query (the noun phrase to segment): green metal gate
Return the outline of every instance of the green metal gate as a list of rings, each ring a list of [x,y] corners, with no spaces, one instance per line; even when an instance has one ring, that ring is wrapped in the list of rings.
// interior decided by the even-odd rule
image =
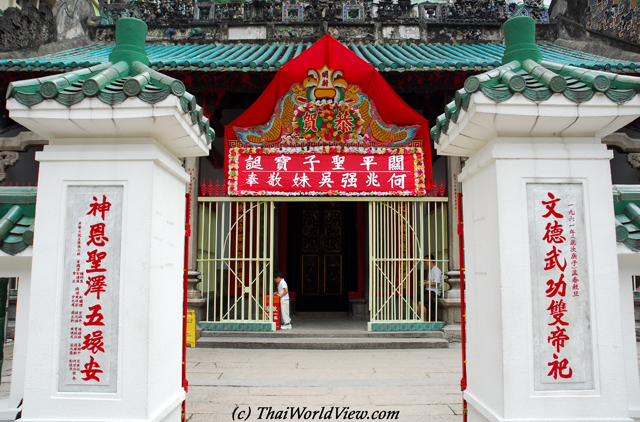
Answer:
[[[269,201],[257,201],[244,198],[222,197],[199,197],[198,269],[202,275],[201,290],[207,300],[205,318],[200,323],[205,330],[230,331],[270,331],[275,329],[272,310],[267,299],[274,292],[273,276],[275,201],[305,201],[309,198],[274,198]],[[369,254],[368,279],[369,331],[436,330],[442,327],[436,308],[435,318],[430,318],[431,309],[430,292],[424,292],[422,281],[428,279],[429,269],[425,257],[432,255],[433,260],[443,273],[448,270],[447,211],[447,198],[439,197],[420,198],[368,198],[368,220],[367,247]],[[313,200],[354,201],[355,198],[313,198]],[[427,311],[419,307],[418,303],[425,304]]]
[[[198,269],[202,275],[201,289],[207,299],[205,320],[200,322],[205,330],[230,331],[271,331],[275,329],[272,316],[272,310],[268,303],[268,298],[273,292],[274,284],[272,279],[274,238],[274,203],[269,201],[250,201],[225,197],[199,197],[199,210]]]
[[[367,328],[371,331],[437,330],[442,327],[437,310],[432,308],[433,298],[437,304],[437,297],[431,290],[425,291],[423,284],[429,277],[428,257],[432,256],[435,264],[443,273],[448,271],[447,212],[447,198],[427,197],[412,201],[402,200],[369,202],[369,301],[370,321]],[[436,318],[431,317],[432,311]]]

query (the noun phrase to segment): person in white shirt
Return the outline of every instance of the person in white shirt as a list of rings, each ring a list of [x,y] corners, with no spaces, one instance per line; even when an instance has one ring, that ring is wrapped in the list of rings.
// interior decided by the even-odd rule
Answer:
[[[430,321],[435,321],[437,314],[436,310],[439,298],[442,296],[442,291],[443,277],[442,272],[435,264],[435,260],[432,254],[425,258],[430,268],[429,281],[423,281],[425,302],[428,300],[430,302],[431,314]],[[428,309],[419,302],[418,303],[418,309],[424,308],[424,317],[426,318],[429,314]]]
[[[281,329],[283,330],[292,329],[291,322],[289,311],[289,301],[288,286],[282,275],[278,270],[274,274],[274,280],[277,284],[278,293],[277,293],[280,298],[281,317],[282,321]]]

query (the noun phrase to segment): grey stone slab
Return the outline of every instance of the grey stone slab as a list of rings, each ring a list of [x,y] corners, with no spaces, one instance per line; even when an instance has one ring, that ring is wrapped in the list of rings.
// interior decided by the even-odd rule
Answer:
[[[200,403],[189,403],[188,399],[187,397],[186,409],[186,413],[195,414],[203,414],[207,415],[212,414],[223,414],[231,415],[236,406],[235,404]]]
[[[282,395],[307,396],[323,396],[331,394],[331,387],[286,387],[272,386],[270,387],[249,387],[249,394],[252,396],[273,396]]]
[[[233,410],[238,406],[289,406],[307,406],[315,409],[323,405],[347,406],[351,409],[385,410],[400,411],[400,421],[462,421],[461,413],[460,372],[461,353],[459,349],[358,350],[262,350],[240,349],[196,349],[187,351],[187,375],[190,385],[187,397],[187,414],[190,422],[231,421]],[[10,383],[2,382],[0,394],[8,395]],[[418,370],[424,376],[416,379],[411,374]],[[10,368],[10,361],[5,359],[5,368]]]
[[[311,380],[307,379],[299,380],[290,379],[282,380],[229,379],[197,379],[189,378],[190,386],[200,386],[204,388],[211,386],[228,386],[232,387],[243,386],[289,386],[293,387],[300,386],[312,386],[351,387],[360,387],[421,386],[451,386],[459,388],[460,382],[459,378],[455,377],[453,378],[437,378],[415,379],[381,379],[375,380],[371,379],[327,380]]]
[[[458,381],[461,374],[462,373],[446,372],[448,373],[434,372],[430,372],[426,375],[428,375],[428,377],[433,379],[436,378],[445,378],[449,379],[453,378],[458,377]]]
[[[228,421],[232,420],[230,415],[199,414],[191,414],[187,413],[186,420],[188,422],[209,422]]]
[[[394,372],[384,373],[374,373],[371,377],[371,379],[378,380],[396,380],[400,379],[404,380],[417,379],[417,380],[424,379],[428,377],[427,373],[423,371],[418,371],[414,372],[408,372],[400,374]]]
[[[401,421],[404,422],[462,422],[462,417],[457,415],[430,415],[428,416],[422,415],[418,416],[402,416]]]
[[[335,395],[342,398],[336,402],[336,405],[341,406],[367,406],[372,405],[368,395],[357,395],[350,394],[346,395]]]
[[[435,405],[399,405],[377,406],[374,409],[397,410],[400,412],[400,419],[401,421],[403,416],[423,416],[445,415],[450,416],[454,414],[448,405],[443,405],[437,404]]]
[[[243,362],[221,362],[214,365],[217,370],[242,369],[265,370],[265,362],[251,362],[247,363]],[[298,367],[298,364],[295,362],[268,362],[269,368],[271,370],[278,371],[276,370],[294,369]]]
[[[370,400],[373,405],[434,405],[439,404],[443,405],[458,404],[462,404],[462,394],[460,393],[455,395],[431,394],[420,395],[404,394],[394,394],[372,395],[369,396]]]
[[[372,378],[373,371],[357,372],[353,371],[346,374],[342,374],[339,379],[336,374],[328,373],[320,373],[317,371],[307,371],[300,370],[287,373],[273,373],[271,379],[275,381],[280,380],[284,381],[291,380],[306,380],[310,379],[319,380],[341,380],[347,377],[351,380],[367,380]],[[243,372],[233,371],[235,372],[226,372],[221,375],[220,380],[251,380],[255,379],[255,374],[249,371]]]
[[[208,398],[210,394],[200,393],[189,393],[188,398],[189,398],[189,402],[190,404],[201,403],[207,403],[209,402]]]
[[[448,348],[449,343],[443,338],[390,338],[380,339],[358,338],[326,338],[308,337],[282,338],[236,337],[202,337],[197,342],[198,348],[219,348],[274,349],[336,350],[385,349],[417,349]]]
[[[341,387],[337,386],[331,387],[332,394],[341,395],[341,394],[348,395],[383,395],[387,394],[392,396],[405,394],[412,395],[423,395],[421,396],[449,394],[462,396],[459,385],[440,385],[436,386],[424,385],[417,386],[411,385],[393,386],[385,385],[372,387],[368,386],[360,386],[355,389],[350,386]]]

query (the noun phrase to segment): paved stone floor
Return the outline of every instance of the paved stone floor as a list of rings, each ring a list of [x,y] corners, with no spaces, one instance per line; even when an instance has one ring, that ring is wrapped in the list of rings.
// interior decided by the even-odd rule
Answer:
[[[348,420],[334,417],[336,411],[348,407],[348,411],[368,411],[371,417],[374,411],[399,411],[399,421],[461,421],[462,404],[460,391],[461,365],[461,349],[415,350],[280,350],[212,349],[197,348],[188,350],[188,377],[190,385],[187,400],[187,413],[189,422],[231,421],[233,413],[251,410],[250,420],[259,420],[260,407],[271,408],[275,416],[291,407],[313,411],[333,409],[333,420]],[[268,410],[264,409],[262,416],[266,420]]]
[[[367,411],[370,418],[374,411],[399,412],[398,420],[403,422],[422,421],[462,421],[461,395],[459,390],[461,349],[381,350],[337,350],[333,351],[305,350],[204,349],[206,348],[188,349],[188,377],[190,385],[187,401],[187,421],[192,422],[210,422],[240,420],[260,420],[260,406],[264,408],[261,420],[266,420],[269,406],[275,417],[287,408],[304,409],[311,412],[324,410],[324,416],[332,408],[332,420],[348,420],[335,417],[336,410]],[[10,390],[12,345],[4,346],[5,358],[1,373],[0,397],[7,396]],[[247,412],[250,407],[251,415],[247,418],[240,418],[240,412]],[[639,365],[640,361],[640,343],[637,343]],[[286,420],[304,420],[290,417]]]

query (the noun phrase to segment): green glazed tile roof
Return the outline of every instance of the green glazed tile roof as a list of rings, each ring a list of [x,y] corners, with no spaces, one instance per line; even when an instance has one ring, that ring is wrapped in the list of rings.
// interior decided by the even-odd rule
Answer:
[[[145,47],[150,63],[150,69],[160,71],[223,71],[227,70],[248,72],[255,71],[276,71],[284,64],[308,48],[312,43],[270,43],[265,44],[169,45],[151,45]],[[431,44],[412,44],[349,43],[348,47],[362,58],[380,70],[388,72],[409,70],[414,71],[486,71],[499,67],[506,47],[501,44],[475,44],[467,45]],[[106,62],[113,46],[101,43],[44,56],[20,60],[0,60],[0,72],[40,71],[57,73],[95,66]],[[622,74],[628,73],[636,74],[636,62],[619,62],[603,57],[585,53],[548,43],[539,45],[544,60],[563,65],[569,65],[596,70],[606,70]]]
[[[215,138],[215,134],[207,118],[203,116],[203,112],[193,96],[187,92],[182,82],[162,74],[137,61],[130,65],[124,61],[115,63],[108,62],[74,70],[63,74],[55,74],[50,76],[10,83],[7,92],[7,98],[14,98],[23,105],[30,107],[45,100],[50,99],[67,106],[71,106],[80,102],[87,97],[95,97],[107,104],[114,105],[122,102],[131,97],[137,97],[146,103],[153,104],[157,103],[172,95],[179,96],[183,112],[189,114],[193,125],[199,122],[200,134],[205,136],[209,144]],[[109,52],[113,49],[109,47]]]
[[[616,237],[617,241],[624,244],[635,252],[640,252],[640,185],[613,185],[613,192],[616,232]]]
[[[83,62],[79,67],[75,61],[64,67],[63,74],[55,73],[49,76],[11,82],[7,88],[6,99],[14,99],[24,106],[31,107],[46,100],[52,100],[69,107],[79,103],[86,98],[96,98],[105,104],[116,105],[133,96],[149,104],[156,104],[172,95],[179,99],[183,113],[189,115],[192,124],[199,128],[200,136],[205,136],[208,144],[216,137],[208,119],[204,117],[202,108],[196,104],[195,97],[187,92],[183,83],[148,67],[149,61],[145,47],[147,32],[147,25],[139,19],[125,17],[118,20],[116,24],[116,45],[100,49],[101,60],[94,63]]]
[[[602,62],[585,63],[587,54],[579,53],[579,57],[560,57],[561,51],[555,45],[551,53],[542,46],[535,43],[535,22],[531,17],[521,16],[508,19],[503,26],[506,47],[501,58],[501,66],[467,78],[464,87],[455,92],[454,100],[445,106],[445,112],[436,119],[436,125],[430,130],[431,137],[435,143],[439,143],[442,135],[448,133],[451,122],[456,123],[468,110],[472,95],[480,96],[480,92],[489,99],[497,103],[505,101],[516,95],[521,95],[533,103],[541,103],[558,94],[577,104],[590,101],[598,92],[618,104],[623,104],[633,99],[640,90],[640,78],[622,74],[627,73],[626,68],[635,70],[635,63],[617,64]]]
[[[431,130],[431,137],[435,143],[439,143],[440,136],[447,133],[451,122],[456,123],[469,106],[471,95],[479,91],[497,103],[504,101],[519,93],[533,102],[539,103],[548,100],[554,93],[559,93],[577,104],[591,100],[596,93],[602,93],[615,103],[622,104],[631,100],[640,92],[640,78],[608,72],[588,69],[543,60],[540,64],[529,59],[521,63],[516,60],[481,74],[469,77],[465,82],[464,87],[455,93],[454,101],[445,106],[445,113],[439,116],[435,125]]]
[[[35,207],[37,188],[33,187],[3,187],[0,187],[0,250],[10,255],[14,255],[25,250],[29,246],[33,244],[33,227],[35,212]]]

